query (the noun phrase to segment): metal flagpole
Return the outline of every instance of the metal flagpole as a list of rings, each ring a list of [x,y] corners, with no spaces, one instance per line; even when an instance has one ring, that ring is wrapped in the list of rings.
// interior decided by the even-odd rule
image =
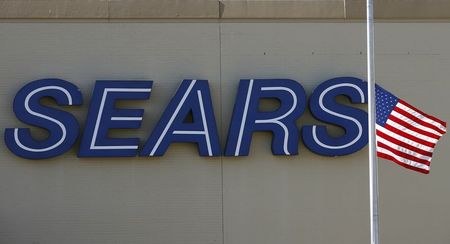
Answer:
[[[369,166],[370,202],[370,216],[371,238],[371,244],[379,244],[378,233],[378,163],[376,153],[375,115],[376,117],[375,90],[374,49],[374,29],[373,6],[373,0],[366,0],[367,22],[367,65],[368,87],[368,101],[369,143]]]

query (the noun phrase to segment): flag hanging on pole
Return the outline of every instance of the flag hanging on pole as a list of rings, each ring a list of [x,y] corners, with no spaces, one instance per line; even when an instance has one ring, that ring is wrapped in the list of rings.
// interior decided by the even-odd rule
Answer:
[[[377,156],[383,158],[390,160],[402,166],[425,174],[429,174],[432,155],[435,146],[440,138],[446,131],[446,122],[429,115],[414,107],[377,85],[374,93],[376,93],[376,128]]]

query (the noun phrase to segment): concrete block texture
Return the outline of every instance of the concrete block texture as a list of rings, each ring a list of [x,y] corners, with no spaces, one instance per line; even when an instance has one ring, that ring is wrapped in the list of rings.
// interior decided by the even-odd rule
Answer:
[[[365,15],[365,0],[0,0],[0,19],[108,19],[233,19],[358,19],[363,19]],[[375,19],[438,19],[450,19],[450,0],[375,0]]]
[[[108,18],[108,2],[104,0],[0,0],[0,18],[7,19],[19,19],[42,18],[46,19],[51,18],[61,19],[68,18]]]
[[[345,7],[344,0],[319,0],[315,1],[307,0],[292,0],[288,1],[282,0],[263,0],[265,1],[257,0],[251,0],[247,1],[237,0],[225,0],[221,2],[221,8],[222,18],[292,18],[340,18],[345,18]]]
[[[114,19],[119,18],[132,18],[130,19],[139,18],[219,18],[219,2],[215,0],[155,0],[113,0],[109,2],[109,17]]]
[[[446,19],[450,18],[450,0],[374,0],[374,15],[376,19]],[[346,19],[364,19],[366,15],[366,0],[345,0],[346,12]]]

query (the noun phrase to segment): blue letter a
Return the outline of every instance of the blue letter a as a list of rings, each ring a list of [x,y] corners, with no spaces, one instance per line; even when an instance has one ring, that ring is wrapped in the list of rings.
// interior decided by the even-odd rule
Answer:
[[[198,144],[200,156],[220,156],[220,148],[215,118],[208,84],[208,80],[184,80],[177,92],[170,102],[157,125],[149,138],[140,154],[142,156],[162,156],[166,151],[172,142],[193,142]],[[184,121],[192,113],[192,122],[186,122]]]

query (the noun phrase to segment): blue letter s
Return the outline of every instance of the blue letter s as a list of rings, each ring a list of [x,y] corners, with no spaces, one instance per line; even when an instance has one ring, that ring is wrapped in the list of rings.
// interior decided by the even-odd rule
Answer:
[[[72,114],[46,106],[41,105],[40,100],[44,97],[50,97],[56,100],[58,105],[67,105],[69,106],[82,104],[82,96],[78,88],[74,85],[66,81],[58,79],[43,79],[31,82],[22,88],[16,95],[14,102],[14,111],[18,119],[25,123],[46,129],[49,133],[49,137],[44,140],[35,140],[31,134],[30,129],[26,128],[6,128],[4,137],[7,147],[15,154],[21,157],[32,159],[40,159],[54,157],[59,155],[69,150],[76,140],[79,132],[79,126],[77,121]]]
[[[319,85],[314,91],[310,99],[310,109],[314,117],[322,121],[332,123],[340,126],[344,128],[345,132],[343,136],[337,138],[329,136],[325,126],[313,125],[304,126],[302,130],[302,134],[305,145],[312,151],[320,155],[333,156],[345,155],[353,153],[361,149],[366,145],[368,140],[367,128],[367,113],[362,110],[339,104],[335,101],[337,96],[344,95],[350,98],[352,103],[367,103],[367,84],[360,79],[349,77],[341,77],[328,80]]]

